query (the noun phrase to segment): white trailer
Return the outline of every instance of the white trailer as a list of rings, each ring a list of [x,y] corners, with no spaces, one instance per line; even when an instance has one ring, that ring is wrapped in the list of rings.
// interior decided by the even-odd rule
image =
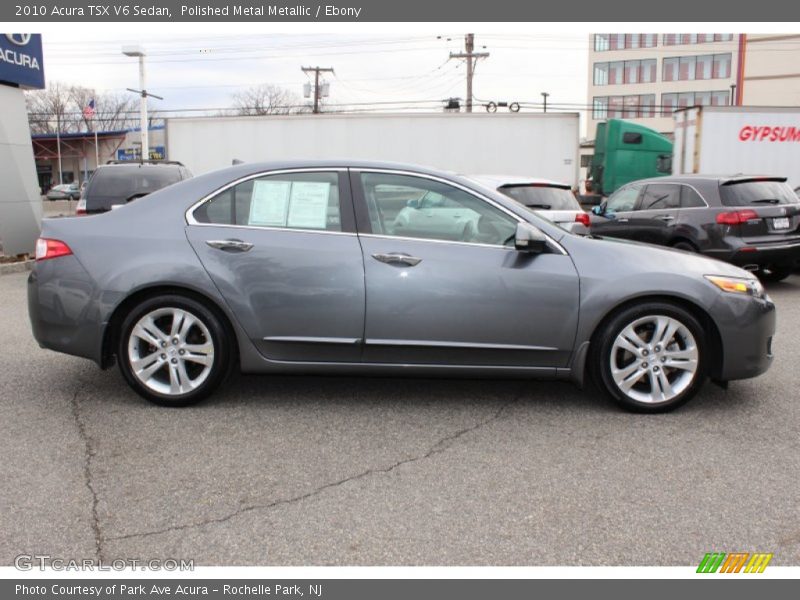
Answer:
[[[360,159],[401,162],[428,166],[464,174],[498,174],[542,178],[577,185],[579,164],[579,115],[575,113],[554,113],[458,114],[434,113],[433,114],[327,115],[173,118],[167,119],[166,130],[167,157],[183,162],[196,175],[230,165],[234,159],[250,162],[295,159]]]
[[[696,173],[729,175],[738,174],[779,176],[786,177],[793,188],[800,186],[800,107],[720,107],[704,106],[679,110],[674,113],[675,125],[675,134],[672,170],[675,175]]]

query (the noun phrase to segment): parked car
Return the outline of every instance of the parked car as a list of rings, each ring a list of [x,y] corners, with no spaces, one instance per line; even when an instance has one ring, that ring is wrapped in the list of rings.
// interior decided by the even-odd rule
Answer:
[[[69,184],[62,184],[54,186],[47,192],[46,196],[48,200],[70,200],[79,199],[81,191],[77,183],[71,183]]]
[[[399,164],[343,161],[290,161],[279,163],[241,164],[175,184],[112,212],[76,219],[44,219],[27,290],[33,334],[43,347],[90,359],[105,368],[117,361],[125,379],[136,392],[155,403],[171,406],[191,404],[211,393],[234,367],[248,373],[292,373],[490,377],[561,378],[582,384],[588,372],[603,391],[627,409],[648,412],[670,410],[689,400],[709,377],[719,382],[758,376],[770,367],[776,308],[756,278],[746,271],[720,261],[648,245],[573,235],[505,196],[457,175]],[[430,207],[424,217],[437,226],[397,229],[397,215],[428,194],[444,199],[442,208]],[[470,237],[449,225],[454,205],[477,217]]]
[[[108,211],[170,185],[191,177],[189,170],[179,162],[171,161],[146,161],[142,162],[126,161],[113,161],[107,164],[99,166],[94,172],[87,185],[76,208],[76,214],[91,214]]]
[[[581,207],[579,202],[573,193],[570,185],[543,179],[518,177],[514,176],[478,175],[470,178],[515,200],[521,204],[574,233],[587,233],[590,226],[590,217]]]
[[[780,280],[790,275],[800,263],[800,201],[783,177],[685,175],[644,180],[623,186],[592,212],[592,232],[596,235],[635,240],[702,254],[741,266],[766,280]]]

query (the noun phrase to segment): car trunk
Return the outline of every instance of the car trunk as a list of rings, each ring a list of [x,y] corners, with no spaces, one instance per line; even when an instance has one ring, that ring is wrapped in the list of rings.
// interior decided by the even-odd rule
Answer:
[[[783,242],[800,238],[800,201],[783,178],[742,178],[725,181],[720,185],[720,195],[724,206],[731,212],[738,214],[738,233],[746,243],[755,245]]]

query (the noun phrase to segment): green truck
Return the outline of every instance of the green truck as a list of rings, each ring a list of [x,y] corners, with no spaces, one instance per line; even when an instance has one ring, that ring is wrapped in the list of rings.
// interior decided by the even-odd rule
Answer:
[[[587,196],[582,197],[581,203],[591,205],[596,204],[628,182],[651,177],[670,175],[673,144],[669,139],[654,130],[632,122],[618,119],[610,119],[597,125],[594,150],[586,182]]]

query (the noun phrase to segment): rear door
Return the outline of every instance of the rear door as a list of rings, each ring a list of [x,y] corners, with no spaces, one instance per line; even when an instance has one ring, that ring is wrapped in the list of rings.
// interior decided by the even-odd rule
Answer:
[[[263,355],[271,360],[359,362],[363,335],[365,294],[363,261],[357,236],[346,170],[329,169],[273,172],[247,178],[228,186],[192,211],[188,217],[187,236],[196,253],[248,336]]]
[[[632,239],[643,242],[659,245],[668,245],[673,236],[678,221],[681,202],[681,185],[672,183],[650,183],[644,189],[638,207],[631,219],[630,224],[633,230]]]

